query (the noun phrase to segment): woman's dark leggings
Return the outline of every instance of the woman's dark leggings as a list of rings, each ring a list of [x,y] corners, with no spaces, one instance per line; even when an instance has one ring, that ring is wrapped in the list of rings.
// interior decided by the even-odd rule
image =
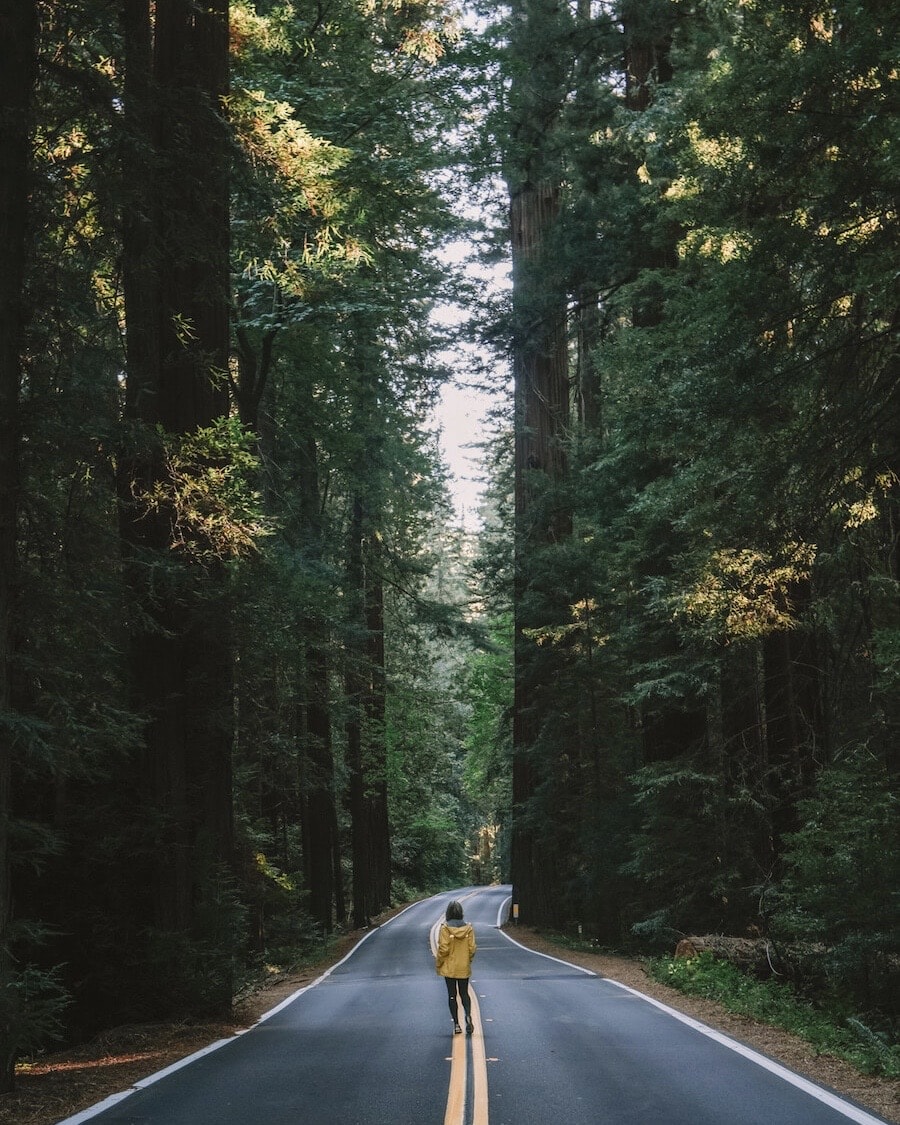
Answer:
[[[469,978],[454,978],[444,977],[447,988],[449,1007],[451,1015],[455,1024],[459,1023],[458,1016],[457,990],[462,1003],[466,1018],[470,1019],[471,1009],[471,1000],[469,994]]]

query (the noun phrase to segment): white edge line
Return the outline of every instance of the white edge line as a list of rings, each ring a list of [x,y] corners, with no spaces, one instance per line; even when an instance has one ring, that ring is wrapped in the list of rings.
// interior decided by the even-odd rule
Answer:
[[[510,895],[503,900],[498,910],[496,925],[496,928],[500,929],[508,916],[508,909],[512,901],[512,896]]]
[[[611,978],[603,977],[604,981],[633,995],[751,1061],[805,1092],[859,1125],[886,1125],[884,1118],[874,1116],[862,1108],[855,1106],[829,1091],[734,1039],[635,989]],[[528,952],[576,969],[591,976],[599,975],[592,971],[566,961],[528,948],[500,929],[501,933],[513,944]]]
[[[133,1089],[129,1089],[109,1096],[104,1101],[60,1122],[59,1125],[78,1125],[128,1097],[133,1093]]]
[[[586,975],[597,978],[598,974],[586,968],[574,964],[559,958],[531,949],[515,940],[504,930],[500,929],[500,933],[510,942],[520,948],[539,957],[547,959],[574,969]]]
[[[724,1046],[732,1050],[815,1098],[849,1119],[862,1125],[885,1125],[885,1119],[873,1115],[860,1107],[855,1106],[835,1094],[763,1055],[755,1050],[639,991],[610,978],[602,979],[652,1005]]]
[[[216,1041],[167,1067],[133,1083],[132,1090],[136,1090],[145,1088],[196,1060],[215,1051],[233,1040],[234,1036]]]
[[[112,1095],[103,1101],[57,1123],[55,1125],[81,1125],[134,1093],[151,1085],[155,1082],[234,1041],[288,1006],[305,993],[322,982],[354,955],[364,942],[399,916],[420,903],[412,903],[382,924],[369,930],[342,958],[313,981],[299,989],[259,1018],[251,1027],[242,1029],[229,1038],[219,1040],[163,1069],[134,1083],[130,1088]]]

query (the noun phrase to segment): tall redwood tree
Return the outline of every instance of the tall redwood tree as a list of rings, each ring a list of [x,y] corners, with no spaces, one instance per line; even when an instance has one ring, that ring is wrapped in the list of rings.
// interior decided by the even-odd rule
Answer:
[[[20,499],[20,427],[21,349],[26,310],[23,294],[26,266],[26,234],[30,164],[30,115],[36,50],[37,14],[34,0],[0,0],[0,39],[3,43],[3,64],[0,68],[0,246],[3,250],[3,267],[0,271],[0,714],[8,711],[11,700],[11,665],[15,644],[15,612],[17,561],[17,528]],[[12,916],[9,870],[9,836],[13,734],[12,724],[0,724],[0,988],[7,988],[12,965],[9,950],[9,929]],[[12,1088],[16,1044],[7,1040],[8,1027],[0,1027],[0,1093]]]
[[[123,251],[128,358],[126,408],[132,443],[122,463],[123,536],[134,603],[131,632],[131,674],[135,704],[145,721],[145,753],[140,774],[141,796],[151,814],[149,926],[162,933],[215,944],[228,930],[219,917],[232,846],[231,785],[231,650],[225,576],[222,563],[187,503],[171,466],[179,441],[221,420],[228,411],[229,285],[229,138],[222,107],[228,84],[228,0],[195,5],[186,0],[130,0],[124,5],[126,146]],[[224,968],[200,997],[186,984],[188,1006],[220,1010],[230,1006],[231,982]],[[210,464],[202,456],[182,469],[198,479]]]
[[[555,134],[565,91],[566,6],[555,0],[518,0],[512,6],[510,128],[505,170],[509,201],[514,316],[512,351],[515,406],[515,603],[513,755],[513,830],[511,854],[512,881],[524,918],[547,918],[553,893],[552,880],[530,826],[527,807],[537,785],[532,759],[541,721],[534,704],[534,646],[523,631],[536,623],[528,618],[527,603],[533,556],[540,547],[569,535],[569,515],[555,502],[553,490],[566,474],[565,434],[569,423],[569,384],[565,290],[553,279],[553,239],[560,212],[561,172]]]

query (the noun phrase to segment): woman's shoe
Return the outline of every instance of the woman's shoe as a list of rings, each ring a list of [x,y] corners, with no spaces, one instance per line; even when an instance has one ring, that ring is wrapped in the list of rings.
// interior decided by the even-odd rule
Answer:
[[[459,1024],[458,1023],[454,1023],[454,1034],[461,1034],[461,1030],[462,1030]]]
[[[467,1015],[466,1022],[466,1030],[468,1035],[472,1035],[474,1031],[474,1025],[471,1017]]]

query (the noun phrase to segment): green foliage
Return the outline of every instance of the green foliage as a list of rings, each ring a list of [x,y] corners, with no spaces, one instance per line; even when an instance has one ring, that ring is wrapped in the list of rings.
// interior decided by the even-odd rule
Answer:
[[[252,925],[259,928],[264,938],[264,948],[253,950],[267,961],[284,964],[294,962],[322,948],[323,928],[309,913],[307,906],[307,892],[302,873],[298,871],[289,872],[277,867],[265,853],[258,851],[254,856],[254,870],[252,875],[246,874],[240,889],[242,902],[246,903],[248,918],[241,931],[242,935]],[[238,970],[246,959],[247,951],[243,948],[238,950]],[[292,854],[298,858],[301,854],[298,841]]]
[[[71,1002],[71,997],[61,981],[59,967],[47,970],[31,965],[4,972],[0,994],[0,1024],[4,1056],[0,1060],[3,1076],[8,1075],[17,1059],[29,1055],[36,1054],[64,1036],[64,1014]]]
[[[259,467],[258,457],[254,451],[255,439],[235,417],[223,417],[211,426],[183,435],[159,435],[164,450],[165,470],[148,491],[136,493],[135,500],[149,512],[164,512],[171,520],[171,548],[198,562],[238,558],[258,551],[261,538],[271,533],[270,523],[262,512],[261,497],[252,484]]]
[[[781,922],[792,936],[833,945],[870,930],[874,918],[883,917],[885,931],[899,933],[900,911],[900,822],[896,795],[891,779],[877,759],[862,747],[822,771],[817,778],[815,795],[799,803],[801,827],[787,838],[787,871],[782,890]]]
[[[900,628],[877,628],[873,630],[873,662],[878,674],[878,681],[881,686],[881,690],[889,696],[893,696],[900,691]]]
[[[760,834],[766,831],[766,811],[746,786],[735,785],[726,774],[702,773],[688,765],[660,764],[645,767],[632,776],[639,827],[632,838],[629,858],[623,871],[644,885],[633,907],[648,913],[633,922],[633,932],[657,949],[687,932],[740,932],[748,918],[756,916],[759,873],[755,865],[754,846]]]
[[[727,640],[762,637],[781,629],[790,629],[797,624],[790,591],[808,579],[816,550],[808,544],[787,544],[774,558],[749,549],[716,551],[692,588],[679,599],[678,611],[690,619],[692,626],[709,629],[716,636]]]
[[[778,891],[774,925],[788,939],[808,943],[800,972],[841,1003],[852,1003],[855,997],[895,1018],[900,1008],[900,972],[897,967],[900,944],[900,826],[895,787],[878,759],[862,747],[820,772],[814,795],[799,804],[801,827],[787,838],[785,877]]]
[[[394,642],[386,664],[391,688],[387,699],[386,739],[393,870],[399,886],[420,894],[469,881],[467,847],[474,821],[472,802],[463,782],[463,769],[465,711],[455,686],[460,667],[467,659],[471,646],[470,631],[462,622],[460,602],[466,595],[461,554],[465,538],[437,520],[433,529],[439,564],[429,576],[419,575],[421,593],[412,603],[392,595],[390,599],[391,613],[395,620]],[[446,612],[434,615],[431,599],[442,600]]]
[[[247,912],[230,872],[220,866],[211,866],[202,876],[200,900],[197,904],[191,930],[152,929],[147,936],[143,1001],[148,1005],[146,1019],[176,1013],[186,1017],[192,1015],[220,1017],[230,1011],[234,985],[244,953]]]
[[[490,647],[471,655],[462,678],[461,693],[467,708],[465,746],[464,780],[467,793],[483,825],[498,826],[501,852],[497,858],[501,873],[507,872],[511,797],[511,751],[510,708],[512,688],[512,672],[510,623],[507,617],[497,621],[492,629]]]
[[[456,103],[439,60],[456,32],[444,6],[339,1],[323,21],[288,4],[232,4],[232,85],[228,111],[232,142],[232,278],[211,278],[213,288],[233,291],[234,351],[227,370],[211,372],[216,391],[231,390],[234,409],[211,426],[177,435],[125,423],[139,381],[124,363],[123,246],[147,217],[126,172],[135,147],[145,143],[123,67],[138,55],[94,2],[45,11],[35,109],[34,169],[28,230],[34,234],[25,304],[34,309],[25,346],[19,576],[12,702],[1,729],[15,744],[11,846],[16,909],[53,925],[47,957],[66,962],[59,977],[75,987],[68,1034],[92,1033],[101,1021],[223,1010],[232,984],[268,949],[287,959],[328,927],[308,915],[312,858],[324,845],[310,833],[312,799],[331,801],[328,853],[347,854],[345,723],[351,707],[339,675],[367,632],[346,564],[349,515],[358,497],[366,508],[366,532],[390,606],[385,647],[400,676],[436,630],[463,637],[459,614],[422,590],[433,561],[423,548],[444,489],[427,415],[445,370],[434,356],[440,337],[428,316],[445,279],[434,250],[457,226],[435,185]],[[206,796],[164,790],[144,740],[159,718],[141,713],[136,666],[186,622],[185,603],[194,595],[221,626],[223,707],[209,720],[235,757],[221,762],[220,780],[233,763],[236,871],[220,871],[197,830]],[[418,886],[458,881],[465,868],[469,820],[461,790],[453,708],[435,706],[445,683],[425,661],[407,689],[388,680],[387,722],[368,733],[388,732],[397,867]],[[179,816],[192,858],[190,922],[173,929],[155,873],[159,838]],[[145,578],[153,606],[128,592],[118,518],[141,504],[137,525],[162,529],[157,542],[127,552],[127,569]],[[149,158],[144,162],[160,193],[188,204],[194,184]],[[128,493],[127,461],[154,458],[153,485]],[[175,674],[172,684],[186,711],[206,702]],[[182,308],[173,322],[180,344],[193,342],[193,318]],[[346,892],[337,880],[325,909],[343,918]],[[207,247],[191,245],[191,269],[207,270]],[[27,958],[44,958],[31,930],[20,939]],[[129,652],[129,637],[144,630],[145,652]],[[172,615],[164,621],[151,612],[168,597]],[[154,247],[141,260],[152,272],[159,264]],[[159,340],[144,339],[140,350],[148,360]]]
[[[694,958],[664,958],[648,962],[651,974],[658,980],[687,994],[699,996],[721,1003],[728,1010],[781,1028],[801,1037],[820,1051],[845,1060],[866,1073],[877,1073],[892,1077],[900,1077],[900,1049],[887,1035],[874,1031],[858,1018],[842,1019],[840,1013],[817,1007],[799,998],[790,985],[773,981],[756,981],[733,966],[705,952]]]
[[[394,826],[391,842],[393,868],[399,880],[398,887],[405,887],[405,894],[435,891],[467,881],[467,858],[464,850],[465,836],[459,822],[458,806],[452,798],[444,800],[442,809],[439,795],[429,794],[429,806],[422,812],[409,818],[405,824],[398,824],[398,805],[403,806],[394,789]],[[397,901],[404,900],[394,889]]]

